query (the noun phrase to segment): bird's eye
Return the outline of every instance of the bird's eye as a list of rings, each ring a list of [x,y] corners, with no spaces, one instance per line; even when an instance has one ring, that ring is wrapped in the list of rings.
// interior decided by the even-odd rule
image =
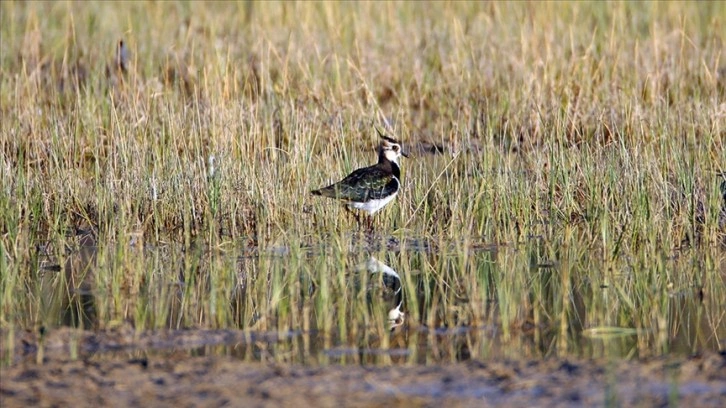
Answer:
[[[393,145],[393,147],[392,147],[394,151],[398,152],[400,148],[398,145]]]

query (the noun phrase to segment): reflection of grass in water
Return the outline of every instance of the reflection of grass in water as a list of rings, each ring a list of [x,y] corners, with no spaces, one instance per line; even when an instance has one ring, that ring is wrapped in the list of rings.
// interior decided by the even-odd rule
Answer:
[[[378,230],[401,241],[411,236],[431,244],[435,252],[378,253],[405,279],[407,322],[415,326],[501,326],[501,339],[518,351],[530,340],[530,349],[543,354],[577,351],[604,355],[608,346],[581,340],[581,331],[604,326],[639,331],[634,343],[625,344],[641,356],[669,351],[674,335],[685,348],[715,347],[723,332],[726,297],[718,215],[722,204],[715,172],[724,170],[723,106],[724,72],[714,28],[724,11],[716,5],[574,4],[570,7],[519,4],[391,5],[359,4],[255,4],[249,8],[191,5],[179,8],[164,3],[129,7],[98,3],[91,6],[2,3],[2,40],[2,151],[0,210],[0,324],[5,328],[61,325],[59,308],[71,309],[69,324],[109,328],[129,322],[137,328],[238,327],[253,330],[323,329],[332,341],[385,334],[386,316],[370,315],[362,294],[350,285],[350,266],[365,256],[349,249],[352,222],[338,206],[308,197],[308,190],[374,161],[375,125],[387,121],[414,154],[402,163],[404,188],[394,205],[377,215]],[[94,231],[99,247],[91,278],[75,259],[76,229]],[[131,55],[125,74],[111,63],[114,48],[123,32]],[[250,247],[264,255],[285,248],[285,256],[235,260]],[[63,273],[38,269],[45,257],[40,244]],[[485,341],[468,347],[474,356],[495,352]],[[121,25],[95,23],[101,15],[118,15]],[[85,309],[81,294],[94,295],[95,308]],[[494,242],[502,244],[495,253],[475,251]],[[308,256],[308,247],[322,247],[326,256]]]

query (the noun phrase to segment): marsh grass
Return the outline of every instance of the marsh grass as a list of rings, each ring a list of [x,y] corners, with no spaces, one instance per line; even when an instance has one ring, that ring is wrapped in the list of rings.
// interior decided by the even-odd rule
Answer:
[[[568,353],[645,355],[667,353],[670,347],[722,349],[726,314],[721,183],[726,163],[726,69],[721,32],[726,10],[719,2],[688,5],[677,3],[244,3],[1,3],[0,103],[2,112],[0,222],[1,324],[7,341],[15,330],[64,325],[103,329],[129,324],[139,330],[167,328],[240,328],[252,331],[320,331],[327,349],[339,344],[397,344],[387,333],[385,313],[372,313],[365,292],[368,277],[357,277],[352,268],[372,254],[392,266],[404,278],[406,322],[413,328],[474,328],[461,343],[437,354],[437,335],[409,336],[405,347],[413,350],[419,340],[431,350],[411,353],[417,361],[461,357],[462,346],[471,357],[500,353],[480,328],[495,328],[509,356]],[[375,160],[376,125],[405,142],[413,157],[403,162],[403,190],[395,203],[376,216],[377,234],[366,238],[338,204],[310,196],[308,192]],[[603,344],[581,340],[593,336],[617,339]],[[121,38],[128,56],[120,62],[116,53]]]

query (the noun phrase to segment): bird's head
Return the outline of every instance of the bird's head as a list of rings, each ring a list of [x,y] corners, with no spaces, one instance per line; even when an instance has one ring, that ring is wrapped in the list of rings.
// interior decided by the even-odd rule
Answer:
[[[379,155],[381,155],[388,160],[397,164],[399,163],[399,159],[401,156],[408,157],[408,154],[404,152],[400,143],[394,139],[384,135],[376,128],[378,133],[381,138],[381,143],[379,147]]]

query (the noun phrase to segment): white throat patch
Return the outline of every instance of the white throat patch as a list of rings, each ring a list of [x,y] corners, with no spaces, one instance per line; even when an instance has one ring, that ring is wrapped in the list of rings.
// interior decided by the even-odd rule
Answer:
[[[387,149],[385,150],[384,151],[384,155],[388,160],[397,164],[399,164],[398,161],[400,157],[400,153],[395,151],[391,149]]]

